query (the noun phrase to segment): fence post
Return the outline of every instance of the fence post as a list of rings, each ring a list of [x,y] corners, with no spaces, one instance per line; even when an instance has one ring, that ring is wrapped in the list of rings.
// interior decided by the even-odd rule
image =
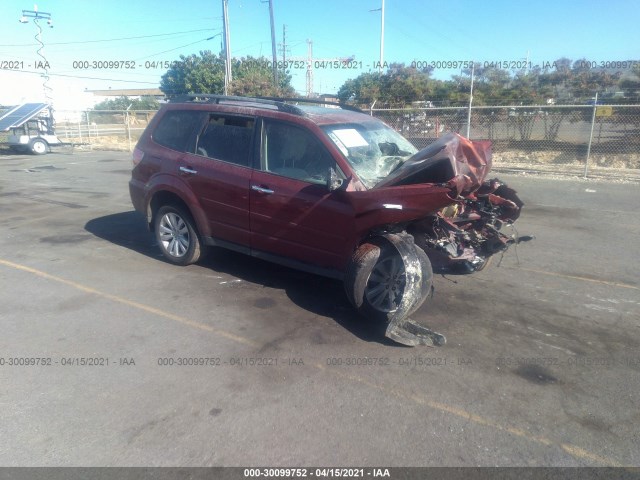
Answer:
[[[132,150],[131,145],[131,134],[130,130],[129,111],[131,105],[127,108],[126,113],[125,120],[127,132],[128,140],[128,144],[129,152],[133,151]]]
[[[591,148],[593,136],[594,127],[596,115],[597,105],[598,94],[596,91],[594,102],[591,124],[590,135],[589,139],[586,159],[585,161],[584,178],[587,178],[588,172],[588,167]]]
[[[90,123],[90,113],[88,109],[85,113],[86,113],[87,129],[87,136],[89,145],[89,149],[92,150],[91,132]]]
[[[373,116],[373,109],[377,101],[378,100],[374,100],[369,109],[370,115],[371,116]]]
[[[475,62],[473,62],[472,65],[471,77],[470,90],[469,105],[468,109],[467,124],[466,137],[470,139],[470,130],[471,116],[471,112],[473,97],[474,75],[475,66]]]

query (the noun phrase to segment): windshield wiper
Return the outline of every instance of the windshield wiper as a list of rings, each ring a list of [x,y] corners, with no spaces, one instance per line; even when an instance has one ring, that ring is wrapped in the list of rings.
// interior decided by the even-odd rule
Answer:
[[[391,169],[387,175],[387,176],[399,169],[405,162],[407,160],[401,157],[400,156],[400,161]]]

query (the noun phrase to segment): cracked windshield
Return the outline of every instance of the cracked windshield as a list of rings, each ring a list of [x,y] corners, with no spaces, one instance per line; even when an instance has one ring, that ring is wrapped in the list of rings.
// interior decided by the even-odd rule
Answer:
[[[364,124],[335,125],[324,127],[325,132],[341,151],[356,172],[361,181],[369,188],[374,186],[403,164],[410,157],[417,152],[416,148],[407,140],[398,133],[381,122],[373,122]]]

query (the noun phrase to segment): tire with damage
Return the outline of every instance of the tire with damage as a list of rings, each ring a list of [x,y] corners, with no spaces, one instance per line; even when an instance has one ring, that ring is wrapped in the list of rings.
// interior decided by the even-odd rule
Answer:
[[[345,276],[345,289],[349,300],[362,316],[373,321],[389,323],[406,318],[417,310],[424,302],[431,292],[433,275],[430,261],[424,251],[415,245],[411,236],[407,234],[386,234],[371,239],[361,245],[353,255]]]

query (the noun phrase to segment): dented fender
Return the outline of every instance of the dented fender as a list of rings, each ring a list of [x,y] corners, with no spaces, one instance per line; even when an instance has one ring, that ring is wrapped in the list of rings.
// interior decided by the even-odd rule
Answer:
[[[416,252],[417,247],[411,235],[404,233],[393,234],[388,233],[382,235],[398,252],[403,261],[406,279],[405,282],[404,293],[401,304],[391,317],[390,321],[395,322],[405,317],[411,312],[412,308],[422,296],[422,290],[427,282],[430,289],[432,276],[430,266],[429,267],[429,278],[423,278],[423,267]]]
[[[403,261],[405,272],[405,281],[404,294],[400,305],[390,318],[385,334],[389,338],[397,342],[408,346],[425,345],[443,345],[446,341],[444,336],[412,321],[408,318],[418,302],[432,291],[432,271],[430,263],[423,265],[421,259],[416,250],[420,248],[416,245],[412,236],[406,233],[388,234],[379,235],[385,239],[396,249]]]

